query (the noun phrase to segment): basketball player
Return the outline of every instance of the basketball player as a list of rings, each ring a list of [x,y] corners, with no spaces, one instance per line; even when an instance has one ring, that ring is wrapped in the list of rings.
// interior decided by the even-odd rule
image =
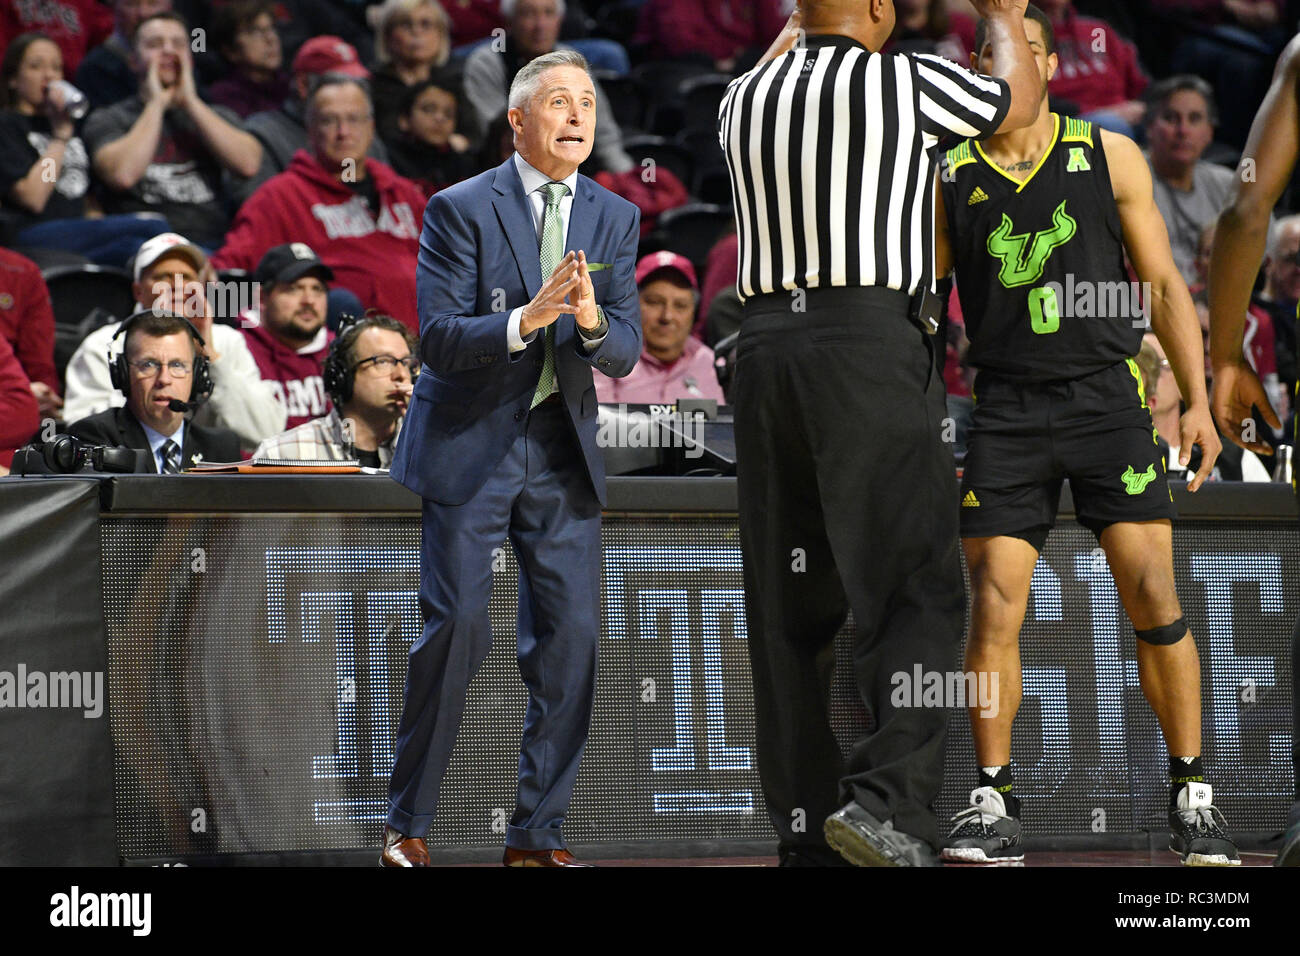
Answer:
[[[1300,149],[1300,38],[1294,37],[1279,59],[1269,91],[1255,119],[1246,146],[1234,196],[1219,219],[1212,253],[1210,274],[1211,358],[1213,373],[1213,410],[1224,435],[1243,447],[1266,454],[1269,446],[1252,433],[1260,428],[1251,406],[1257,407],[1268,424],[1280,431],[1281,425],[1258,378],[1242,354],[1244,320],[1268,236],[1269,216],[1291,179]],[[1296,621],[1292,639],[1292,688],[1293,700],[1292,755],[1296,789],[1283,844],[1274,865],[1300,867],[1300,724],[1300,620]]]
[[[971,627],[966,650],[966,670],[999,674],[1000,700],[992,718],[970,708],[979,779],[968,808],[958,814],[943,855],[948,860],[982,862],[1024,859],[1010,764],[1011,725],[1021,699],[1019,639],[1035,563],[1056,516],[1062,479],[1069,477],[1079,522],[1097,535],[1136,635],[1140,686],[1159,721],[1170,755],[1170,847],[1189,865],[1231,865],[1241,862],[1201,770],[1200,660],[1174,590],[1171,520],[1175,513],[1139,372],[1130,357],[1138,353],[1145,323],[1136,302],[1120,314],[1095,318],[1095,306],[1129,288],[1124,250],[1149,291],[1151,323],[1169,358],[1188,407],[1181,420],[1181,460],[1185,466],[1195,443],[1204,455],[1189,490],[1201,487],[1221,447],[1209,414],[1199,325],[1190,295],[1175,266],[1145,160],[1132,140],[1048,111],[1047,84],[1057,67],[1054,35],[1045,14],[1030,4],[1024,24],[1043,79],[1038,120],[1022,130],[958,144],[941,164],[936,199],[937,275],[955,268],[973,364],[980,370],[962,488],[961,533],[972,585]],[[982,71],[993,52],[981,23],[972,64]]]

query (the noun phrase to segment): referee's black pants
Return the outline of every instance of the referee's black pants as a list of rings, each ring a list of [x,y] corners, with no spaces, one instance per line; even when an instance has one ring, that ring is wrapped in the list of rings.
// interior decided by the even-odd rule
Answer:
[[[805,311],[795,311],[797,297],[777,294],[748,299],[739,339],[735,386],[739,509],[760,775],[784,863],[830,861],[821,824],[850,799],[900,830],[940,848],[939,830],[931,807],[940,789],[947,713],[943,707],[919,707],[920,687],[900,707],[891,703],[895,675],[952,670],[957,666],[964,609],[964,592],[958,555],[958,496],[951,448],[943,441],[944,391],[926,336],[907,320],[907,296],[881,289],[808,289]],[[846,762],[828,722],[834,639],[851,607],[855,616],[854,677],[875,728],[853,744]]]

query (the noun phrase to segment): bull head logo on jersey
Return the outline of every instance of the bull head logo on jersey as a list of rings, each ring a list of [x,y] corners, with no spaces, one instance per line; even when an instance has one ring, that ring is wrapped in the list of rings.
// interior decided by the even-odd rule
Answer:
[[[1077,223],[1066,211],[1066,202],[1062,201],[1053,214],[1053,228],[1033,234],[1032,239],[1028,233],[1012,234],[1015,225],[1007,214],[1003,212],[1000,226],[989,236],[987,247],[990,254],[1003,262],[998,277],[1003,286],[1009,289],[1037,282],[1041,277],[1048,260],[1055,249],[1071,240],[1077,231]]]

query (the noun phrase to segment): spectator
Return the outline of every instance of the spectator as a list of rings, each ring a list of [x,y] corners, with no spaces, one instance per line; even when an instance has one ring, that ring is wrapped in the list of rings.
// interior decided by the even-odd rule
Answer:
[[[279,108],[288,92],[288,75],[281,70],[283,59],[281,43],[276,27],[271,0],[239,0],[218,9],[214,18],[213,39],[216,48],[231,68],[227,75],[210,86],[208,98],[215,104],[221,104],[245,120],[255,113]]]
[[[506,21],[501,12],[500,0],[452,0],[445,9],[449,17],[450,39],[453,47],[459,48],[474,44],[491,36],[495,29],[504,29]]]
[[[558,0],[519,0],[502,4],[508,20],[508,31],[503,50],[495,49],[496,44],[480,46],[466,60],[464,81],[466,98],[474,111],[480,133],[485,133],[490,123],[506,111],[508,88],[519,67],[538,56],[559,49],[574,49],[571,45],[557,42],[564,7]],[[631,170],[635,165],[623,148],[621,132],[599,83],[593,80],[596,103],[596,127],[593,159],[600,168],[616,174]]]
[[[378,65],[370,80],[378,134],[388,147],[400,138],[398,117],[404,94],[415,85],[432,80],[448,62],[450,51],[449,20],[443,7],[435,0],[386,0],[378,10],[376,30],[376,53]],[[453,82],[444,78],[442,84]]]
[[[1201,456],[1199,446],[1194,446],[1186,469],[1180,462],[1182,398],[1176,378],[1157,338],[1153,333],[1147,333],[1135,362],[1142,373],[1145,397],[1157,435],[1157,441],[1165,457],[1167,472],[1171,478],[1183,479],[1189,472],[1193,474],[1199,469]],[[1270,481],[1270,474],[1255,454],[1225,440],[1224,446],[1211,473],[1210,480],[1255,481]],[[1208,309],[1202,299],[1197,312],[1203,312],[1202,327],[1208,334]],[[1206,355],[1208,364],[1208,338]]]
[[[320,36],[310,40],[301,47],[293,60],[289,94],[280,108],[255,114],[248,119],[245,128],[257,138],[262,146],[262,159],[257,173],[252,177],[230,176],[230,193],[237,204],[241,204],[272,176],[287,170],[294,154],[308,146],[307,133],[304,122],[304,103],[313,83],[326,73],[337,73],[365,80],[370,74],[361,63],[355,48],[336,36]],[[381,162],[388,162],[388,156],[383,143],[374,136],[368,155]]]
[[[356,459],[365,467],[388,468],[420,365],[414,351],[418,339],[401,323],[389,316],[371,314],[343,327],[330,348],[326,366],[333,408],[327,415],[294,428],[263,443],[255,452],[254,458],[333,461]]]
[[[1295,394],[1297,375],[1296,317],[1300,294],[1300,215],[1291,215],[1278,220],[1273,231],[1264,266],[1265,281],[1262,289],[1252,297],[1252,310],[1269,316],[1274,328],[1277,373],[1284,391],[1289,395]]]
[[[0,116],[0,203],[12,222],[15,245],[31,248],[55,248],[77,253],[100,263],[120,267],[130,258],[143,240],[162,230],[154,217],[116,216],[86,220],[90,159],[65,104],[63,91],[54,85],[63,75],[60,49],[43,34],[31,33],[18,37],[5,52],[1,69],[0,102],[6,107]]]
[[[1146,155],[1153,174],[1156,203],[1167,226],[1175,263],[1189,286],[1197,282],[1195,263],[1202,230],[1215,220],[1228,201],[1235,174],[1233,170],[1203,161],[1201,157],[1212,141],[1217,120],[1212,91],[1204,81],[1195,76],[1175,76],[1156,82],[1149,91],[1146,124],[1148,147]]]
[[[108,212],[154,211],[163,214],[172,228],[183,232],[201,245],[211,247],[217,245],[229,219],[219,196],[222,168],[247,176],[255,174],[260,162],[261,149],[256,139],[241,129],[238,118],[223,107],[210,107],[200,99],[195,88],[188,29],[180,17],[169,12],[142,20],[133,41],[133,67],[141,84],[137,95],[91,114],[85,125],[85,137],[95,173],[106,186],[105,207]]]
[[[642,49],[649,59],[670,60],[693,56],[707,57],[720,72],[731,73],[743,53],[749,50],[762,50],[782,31],[789,14],[780,0],[648,0],[641,7],[633,45]],[[899,19],[903,13],[900,3]]]
[[[1225,141],[1239,148],[1244,145],[1251,123],[1269,85],[1273,63],[1289,35],[1285,22],[1286,0],[1152,0],[1152,8],[1184,16],[1196,29],[1186,31],[1170,57],[1172,72],[1197,74],[1207,79],[1218,93],[1225,117],[1221,135]]]
[[[28,379],[9,342],[4,336],[0,336],[0,475],[7,475],[16,450],[27,443],[36,433],[40,425],[40,413]]]
[[[203,285],[214,277],[206,257],[199,247],[178,234],[164,233],[145,242],[135,257],[133,295],[139,309],[175,310],[189,317],[206,343],[205,350],[214,387],[210,399],[200,408],[194,419],[197,424],[228,428],[236,432],[244,447],[249,448],[284,429],[285,411],[276,401],[273,383],[262,381],[258,367],[239,330],[213,321],[211,304]],[[122,404],[125,396],[112,385],[108,359],[120,322],[97,329],[86,337],[71,358],[67,367],[64,418],[71,422]]]
[[[114,407],[74,422],[68,429],[70,435],[91,443],[150,451],[155,474],[177,473],[202,461],[231,462],[240,458],[240,439],[225,428],[209,428],[186,421],[184,412],[171,409],[169,402],[202,403],[207,380],[206,363],[192,324],[174,314],[146,311],[131,317],[127,322],[122,354],[115,366],[120,390],[125,395],[125,407]]]
[[[937,54],[964,66],[969,66],[969,56],[974,43],[975,21],[965,13],[949,11],[944,0],[895,0],[897,20],[893,35],[882,53],[920,53]]]
[[[113,28],[113,14],[98,0],[12,0],[0,4],[0,49],[4,49],[22,33],[40,32],[52,39],[60,49],[63,63],[69,75],[74,74],[87,52],[108,38]]]
[[[130,64],[131,40],[140,22],[145,18],[172,10],[172,0],[113,0],[113,33],[103,42],[89,51],[75,71],[75,83],[86,95],[92,108],[107,106],[132,96],[138,88],[138,82]]]
[[[263,256],[254,275],[260,287],[260,309],[241,324],[248,347],[258,365],[263,380],[273,383],[277,399],[286,412],[286,427],[290,429],[327,413],[329,405],[322,378],[322,370],[332,333],[325,326],[329,281],[333,281],[333,273],[305,243],[292,243],[274,247]]]
[[[1144,113],[1144,107],[1140,99],[1148,81],[1139,64],[1136,48],[1104,21],[1078,15],[1073,9],[1071,0],[1040,0],[1037,4],[1052,21],[1056,37],[1059,68],[1047,87],[1053,100],[1068,101],[1084,118],[1110,130],[1135,138]]]
[[[630,69],[630,60],[626,49],[621,41],[626,38],[611,39],[603,36],[592,36],[588,26],[593,22],[584,9],[584,2],[579,2],[570,7],[564,0],[558,0],[557,6],[561,21],[559,34],[570,47],[576,50],[587,60],[590,69],[611,73],[619,77],[626,76]],[[501,0],[502,15],[509,21],[519,0]]]
[[[63,405],[54,359],[54,320],[49,293],[36,264],[15,252],[0,247],[0,338],[7,342],[30,384],[30,390],[37,402],[40,416],[57,418]]]
[[[415,278],[421,216],[426,199],[417,185],[365,155],[374,134],[373,113],[364,80],[330,73],[321,78],[306,102],[309,151],[298,151],[286,172],[270,179],[243,204],[221,250],[212,258],[216,267],[251,269],[270,247],[296,241],[307,243],[335,273],[339,284],[356,295],[366,308],[375,307],[417,329]]]
[[[690,335],[699,303],[699,289],[694,268],[688,259],[667,250],[645,256],[638,262],[635,275],[638,288],[644,346],[639,361],[631,373],[623,378],[596,377],[595,383],[598,401],[610,403],[671,403],[680,398],[709,398],[725,404],[725,398],[714,368],[713,350]]]
[[[319,37],[346,37],[356,50],[361,62],[368,63],[373,61],[373,38],[366,24],[365,0],[273,0],[272,13],[285,57],[289,60],[309,40]],[[193,30],[200,30],[210,37],[213,32],[217,12],[233,0],[174,0],[175,10],[182,15]],[[209,42],[207,51],[196,52],[198,75],[209,83],[218,79],[223,67],[214,45]]]
[[[432,80],[415,85],[403,91],[401,108],[397,116],[399,138],[391,142],[390,151],[393,168],[400,174],[416,182],[427,197],[444,188],[475,174],[479,169],[467,138],[457,131],[458,105],[455,93]]]

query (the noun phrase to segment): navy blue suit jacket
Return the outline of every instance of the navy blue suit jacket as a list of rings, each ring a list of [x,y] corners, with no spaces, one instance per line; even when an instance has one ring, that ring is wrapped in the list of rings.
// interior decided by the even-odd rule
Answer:
[[[468,502],[524,430],[544,358],[544,335],[539,332],[524,350],[511,355],[506,341],[510,311],[527,304],[542,286],[538,235],[513,158],[498,167],[433,195],[425,210],[418,262],[417,283],[422,367],[389,470],[393,479],[425,498],[448,506]],[[608,332],[598,349],[587,351],[572,314],[561,315],[555,324],[556,377],[564,406],[577,435],[597,500],[605,502],[604,465],[597,443],[597,405],[592,369],[621,378],[633,369],[643,346],[634,271],[639,233],[639,209],[580,174],[569,216],[566,250],[585,250],[588,263],[608,263],[611,267],[590,273],[595,297],[609,324]]]

